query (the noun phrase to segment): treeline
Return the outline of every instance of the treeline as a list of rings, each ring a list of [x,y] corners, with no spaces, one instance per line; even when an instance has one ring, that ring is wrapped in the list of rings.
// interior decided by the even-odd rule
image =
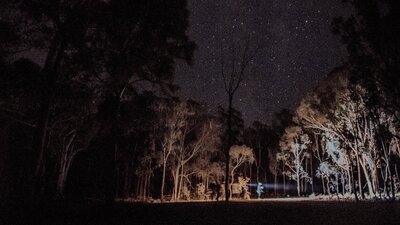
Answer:
[[[400,88],[399,77],[400,61],[398,56],[400,52],[398,35],[400,18],[398,12],[400,5],[397,1],[371,1],[347,1],[355,8],[355,14],[348,19],[339,18],[334,21],[334,31],[341,37],[349,52],[349,61],[344,67],[334,70],[320,86],[305,97],[297,108],[291,126],[287,128],[281,139],[281,151],[277,156],[277,160],[281,162],[284,175],[295,181],[298,195],[302,195],[306,192],[310,193],[310,187],[319,186],[319,192],[326,194],[352,194],[356,199],[375,198],[394,199],[400,190],[399,169],[400,158],[399,135],[399,95]]]
[[[172,82],[176,60],[181,60],[191,63],[193,52],[196,46],[186,35],[189,13],[184,0],[170,2],[162,1],[133,1],[123,0],[101,1],[28,1],[2,1],[0,8],[0,62],[1,156],[1,189],[2,197],[28,199],[37,199],[47,196],[63,195],[69,180],[75,193],[85,195],[98,191],[106,201],[112,201],[119,192],[121,177],[127,172],[119,167],[121,162],[128,157],[137,157],[147,141],[146,133],[154,132],[147,126],[153,111],[150,102],[157,99],[143,90],[154,90],[160,96],[169,96],[176,88]],[[68,179],[70,173],[75,174],[74,179]],[[127,163],[124,168],[132,166]]]

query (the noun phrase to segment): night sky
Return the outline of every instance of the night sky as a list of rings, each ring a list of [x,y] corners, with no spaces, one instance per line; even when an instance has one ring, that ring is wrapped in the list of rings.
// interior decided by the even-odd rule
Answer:
[[[220,70],[221,48],[225,49],[233,42],[238,42],[245,37],[251,36],[251,48],[260,48],[251,65],[252,73],[248,73],[234,97],[234,108],[240,110],[247,125],[256,120],[269,123],[273,113],[285,108],[293,109],[303,96],[317,85],[333,68],[342,64],[346,59],[346,52],[338,37],[331,33],[331,22],[334,17],[345,14],[345,9],[340,0],[189,0],[190,19],[191,25],[189,32],[190,38],[197,43],[198,49],[195,55],[194,65],[190,67],[182,63],[177,66],[176,82],[181,88],[179,95],[184,98],[190,98],[208,104],[212,110],[219,105],[226,106],[228,98],[224,91]]]

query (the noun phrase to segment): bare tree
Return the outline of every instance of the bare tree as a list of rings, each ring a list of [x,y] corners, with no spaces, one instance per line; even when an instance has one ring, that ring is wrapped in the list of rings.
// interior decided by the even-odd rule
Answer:
[[[233,99],[234,95],[240,86],[246,73],[248,73],[248,68],[250,63],[255,55],[256,51],[251,54],[249,50],[250,44],[250,39],[246,39],[242,52],[240,44],[236,45],[232,43],[231,49],[231,53],[228,57],[224,56],[222,48],[221,51],[221,75],[223,79],[224,89],[228,96],[228,142],[226,146],[225,153],[226,160],[225,177],[226,178],[225,185],[225,191],[226,201],[229,201],[229,187],[228,183],[229,171],[229,150],[233,143],[232,130],[232,117]],[[229,58],[230,60],[229,64],[225,64],[225,58]],[[239,53],[235,52],[238,48]]]

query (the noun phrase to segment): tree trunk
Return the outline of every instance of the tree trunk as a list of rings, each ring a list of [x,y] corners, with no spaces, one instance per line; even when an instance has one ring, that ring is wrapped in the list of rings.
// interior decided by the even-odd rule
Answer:
[[[307,194],[307,190],[308,192],[307,187],[307,179],[303,179],[304,181],[304,187],[303,194]],[[306,171],[305,171],[308,175],[308,170],[307,172],[308,168],[308,160],[306,157],[305,167]]]
[[[357,166],[358,180],[359,191],[361,195],[362,199],[365,199],[365,197],[362,186],[361,174],[360,165],[360,161],[358,153],[357,154],[356,158],[357,162]]]
[[[60,162],[60,166],[59,171],[57,182],[57,194],[58,196],[62,196],[64,188],[66,173],[67,162],[68,152],[63,152],[69,150],[63,150],[62,155]]]
[[[57,181],[57,192],[58,196],[62,196],[64,192],[64,188],[67,180],[68,173],[75,155],[74,153],[73,155],[66,158],[64,162],[61,163],[60,168],[59,175]]]
[[[311,180],[311,193],[314,193],[314,183],[313,178],[314,180],[313,169],[313,156],[311,153],[310,159],[311,157],[310,164]]]
[[[129,162],[125,162],[125,169],[124,178],[123,193],[123,197],[126,198],[129,196]]]
[[[164,158],[163,167],[162,179],[161,188],[161,201],[164,201],[164,192],[165,186],[166,170],[166,161]]]
[[[230,190],[229,194],[230,192],[230,198],[232,198],[232,186],[234,182],[234,169],[232,169],[231,174],[231,181],[229,186]]]
[[[354,194],[356,202],[358,202],[359,201],[357,193],[357,190],[355,184],[354,169],[353,164],[354,163],[350,162],[350,170],[352,171],[349,171],[349,186],[351,181],[351,186],[353,187],[349,190],[352,190]]]
[[[206,179],[205,187],[206,193],[208,191],[209,187],[209,175],[207,172]]]
[[[139,198],[139,189],[140,177],[139,175],[135,181],[136,183],[136,190],[135,195],[138,200]]]
[[[257,181],[257,185],[260,181],[259,176],[261,164],[261,153],[260,138],[258,134],[258,162],[256,166],[256,173],[257,179],[256,179]],[[251,174],[250,177],[251,179]]]
[[[341,179],[342,191],[343,196],[345,193],[345,184],[346,186],[344,175],[343,176],[343,171],[339,174],[341,175]]]
[[[282,161],[282,171],[283,185],[283,193],[285,197],[286,195],[286,183],[285,174],[283,174],[284,170],[284,164]]]
[[[297,189],[297,193],[300,198],[301,195],[301,191],[300,184],[301,186],[300,173],[300,155],[299,150],[300,149],[296,148],[296,154],[295,152],[296,156],[295,163],[296,169],[296,173]],[[297,145],[297,140],[296,143]]]
[[[278,177],[276,172],[274,175],[274,194],[276,198],[277,192],[277,187]]]
[[[147,176],[148,182],[147,191],[148,195],[147,196],[148,198],[152,197],[151,192],[152,188],[151,187],[152,183],[151,182],[151,174],[149,171],[149,174]]]
[[[299,197],[301,196],[300,183],[301,181],[300,180],[299,171],[296,171],[297,186],[297,193]]]
[[[178,192],[180,172],[180,166],[179,164],[174,172],[173,171],[174,177],[174,183],[173,196],[173,200],[176,201],[178,200]]]
[[[114,115],[112,120],[111,135],[113,146],[108,152],[106,159],[108,160],[106,170],[106,174],[105,195],[106,205],[113,206],[117,192],[117,167],[116,163],[118,151],[118,135],[119,129],[118,125],[119,119],[119,115],[121,100],[119,95],[114,97],[116,102]]]
[[[179,178],[179,182],[178,195],[178,199],[180,199],[182,195],[181,194],[183,186],[184,181],[183,183],[184,170],[184,166],[182,163],[181,170]],[[206,187],[207,189],[207,186]]]
[[[352,183],[352,179],[351,175],[350,168],[346,170],[348,180],[347,184],[348,182],[349,188],[349,193],[352,193],[352,188],[353,190],[352,185],[353,187]]]
[[[229,151],[232,144],[232,107],[233,93],[228,93],[229,95],[228,115],[228,141],[227,148],[225,154],[226,159],[225,178],[226,178],[225,183],[225,201],[229,202],[230,193],[229,195],[230,190],[229,183],[229,164],[230,160]]]
[[[59,175],[57,181],[57,194],[58,196],[62,196],[64,191],[65,183],[67,172],[65,166],[61,166],[63,167],[60,170]]]
[[[339,196],[339,178],[338,174],[335,174],[335,178],[336,188],[335,186],[336,191],[336,195]]]
[[[45,78],[45,83],[46,89],[42,93],[42,99],[40,105],[39,113],[40,117],[38,121],[37,132],[34,140],[35,148],[37,151],[38,156],[37,156],[35,172],[34,177],[34,185],[32,191],[32,197],[35,197],[35,195],[41,195],[43,188],[43,175],[45,171],[44,165],[45,165],[45,155],[46,144],[50,114],[51,100],[53,95],[55,83],[58,77],[58,69],[63,56],[64,50],[67,43],[63,35],[63,30],[58,30],[55,35],[51,43],[43,68],[41,72]]]
[[[137,191],[137,196],[139,200],[142,200],[142,179],[143,181],[142,176],[141,174],[138,178]]]
[[[50,101],[49,97],[44,97],[46,98],[43,102],[40,107],[40,114],[41,116],[38,128],[37,141],[38,156],[37,159],[35,173],[35,183],[33,191],[33,196],[37,195],[41,195],[42,190],[43,186],[43,176],[45,168],[44,167],[44,159],[45,145],[47,138],[47,133],[50,114]]]
[[[328,195],[331,195],[329,183],[329,177],[326,177],[326,186]]]
[[[393,178],[393,174],[391,174],[390,177],[391,177],[390,182],[391,186],[392,198],[394,201],[396,199],[395,192],[395,188]]]
[[[375,196],[375,193],[372,187],[372,185],[368,170],[367,169],[365,164],[367,163],[365,162],[363,163],[361,163],[361,167],[363,171],[365,179],[366,179],[368,189],[369,193],[369,197],[371,198]],[[365,159],[362,160],[366,161]]]
[[[147,171],[144,177],[144,181],[143,194],[143,200],[146,201],[147,201],[147,196],[148,194],[147,189],[148,191],[148,186]]]

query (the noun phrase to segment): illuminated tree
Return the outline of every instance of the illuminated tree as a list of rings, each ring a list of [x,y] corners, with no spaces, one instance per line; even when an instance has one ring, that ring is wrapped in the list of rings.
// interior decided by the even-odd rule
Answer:
[[[161,200],[164,201],[164,196],[165,182],[168,162],[173,155],[178,149],[179,142],[181,139],[185,128],[188,122],[188,118],[193,112],[190,111],[186,102],[178,102],[173,103],[171,107],[166,109],[165,127],[164,135],[162,141],[162,155],[161,159],[162,171],[161,196]]]
[[[328,133],[324,136],[326,136],[326,144],[325,149],[329,158],[333,163],[336,167],[336,171],[335,176],[337,185],[336,186],[336,191],[339,192],[338,183],[338,178],[340,174],[342,184],[341,184],[343,189],[343,193],[348,192],[352,192],[351,188],[352,188],[351,181],[352,183],[351,166],[352,162],[350,156],[345,149],[341,147],[339,139],[335,137]]]
[[[365,183],[370,198],[374,198],[382,195],[379,187],[383,187],[386,196],[394,196],[394,181],[393,176],[394,170],[390,168],[394,154],[389,152],[390,146],[396,138],[396,122],[393,120],[394,116],[386,112],[385,108],[377,106],[372,109],[368,106],[371,96],[365,86],[352,84],[349,80],[349,73],[344,67],[335,71],[328,77],[328,81],[324,83],[315,91],[304,98],[296,111],[296,121],[322,138],[326,145],[321,145],[323,154],[318,153],[318,159],[320,163],[324,162],[334,166],[337,173],[336,182],[341,179],[342,192],[353,191],[357,199],[356,187],[356,180],[361,197],[365,199],[363,187]],[[390,195],[389,190],[393,190]]]
[[[253,149],[250,148],[244,145],[240,146],[236,145],[234,145],[230,148],[229,152],[230,158],[231,163],[229,164],[231,165],[230,174],[231,178],[230,187],[232,189],[232,184],[234,183],[235,171],[241,166],[246,163],[252,164],[253,163],[255,159]],[[230,192],[231,198],[232,196],[232,190]]]
[[[335,166],[328,162],[325,161],[320,163],[318,168],[316,172],[316,176],[321,178],[323,182],[326,180],[326,189],[328,194],[331,194],[331,190],[335,188],[338,185],[334,185],[337,180],[333,179],[331,179],[332,176],[337,177],[337,173],[338,173]]]
[[[200,117],[200,121],[194,121],[194,123],[187,123],[191,125],[189,125],[184,127],[180,140],[180,143],[177,149],[174,153],[174,158],[175,164],[172,170],[173,177],[174,179],[173,200],[178,200],[180,196],[182,186],[184,182],[186,167],[188,163],[196,157],[200,156],[201,153],[205,154],[210,153],[210,150],[213,150],[218,142],[219,130],[219,124],[215,121],[211,119],[206,119],[202,121]],[[189,135],[195,135],[195,137],[189,137]],[[207,184],[203,184],[207,190]],[[201,115],[196,115],[199,117]]]
[[[208,149],[208,151],[201,152],[199,157],[192,163],[188,165],[187,174],[193,173],[193,178],[200,179],[202,183],[203,183],[207,190],[215,188],[210,191],[217,191],[217,185],[219,186],[221,184],[224,177],[224,166],[221,159],[215,162],[215,155],[218,153],[219,149]]]
[[[391,143],[398,132],[393,130],[389,131],[391,127],[398,127],[398,120],[383,119],[393,117],[398,118],[400,110],[399,97],[400,89],[398,72],[400,69],[400,61],[398,56],[400,52],[400,44],[398,36],[400,18],[398,12],[400,6],[397,1],[375,0],[368,0],[364,1],[356,0],[350,0],[345,2],[356,12],[347,18],[337,18],[334,22],[334,32],[339,35],[346,46],[349,54],[349,58],[351,78],[352,83],[361,85],[367,90],[366,107],[375,127],[374,130],[376,137],[379,155],[383,156],[382,161],[385,165],[384,188],[387,195],[389,194],[386,184],[389,181],[392,191],[392,197],[394,197],[394,172],[393,167],[398,167],[398,160],[393,160],[396,156],[388,150]],[[387,159],[392,157],[392,161]],[[373,184],[378,181],[372,181]]]
[[[283,161],[288,169],[286,173],[291,179],[296,181],[297,185],[297,192],[299,197],[301,194],[301,181],[304,179],[310,182],[310,178],[307,172],[305,171],[304,166],[305,159],[310,157],[309,153],[307,152],[310,142],[308,135],[304,133],[300,127],[288,127],[285,131],[280,144],[282,152],[279,154],[277,159]]]

